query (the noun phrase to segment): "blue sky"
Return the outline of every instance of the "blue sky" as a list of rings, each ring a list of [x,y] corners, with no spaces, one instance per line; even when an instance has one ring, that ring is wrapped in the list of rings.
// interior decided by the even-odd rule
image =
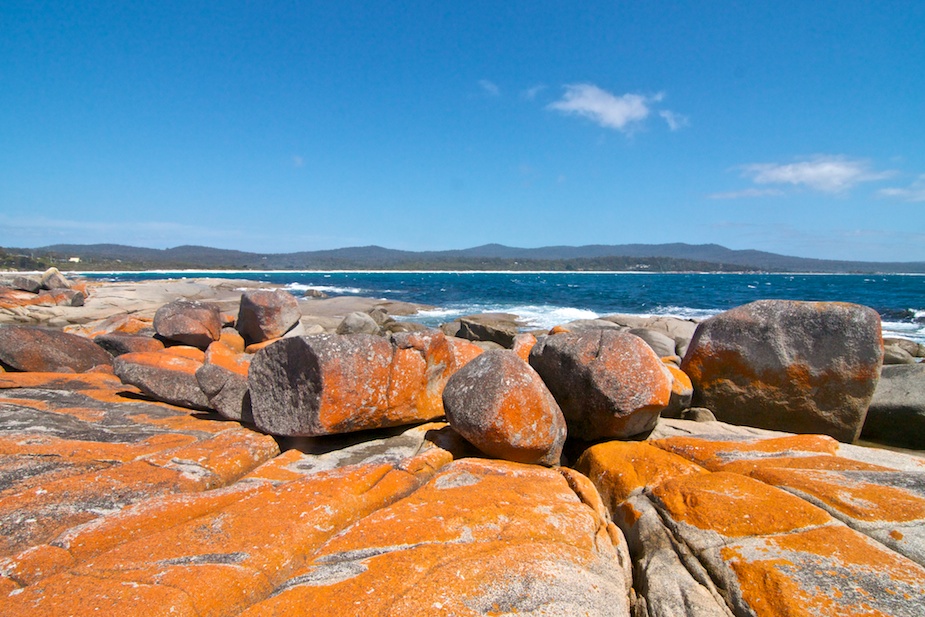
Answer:
[[[463,248],[493,242],[519,246],[684,242],[711,243],[811,257],[905,261],[925,261],[925,2],[480,2],[53,2],[1,0],[0,19],[0,246],[36,247],[57,243],[115,243],[164,248],[188,243],[260,252],[284,252],[374,244],[408,250]]]

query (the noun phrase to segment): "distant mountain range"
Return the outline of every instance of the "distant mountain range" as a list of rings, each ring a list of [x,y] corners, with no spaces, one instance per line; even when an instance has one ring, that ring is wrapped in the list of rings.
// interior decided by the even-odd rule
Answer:
[[[64,244],[31,249],[12,248],[0,249],[0,261],[4,266],[25,269],[53,265],[83,270],[204,269],[277,270],[379,270],[386,269],[431,270],[633,270],[666,272],[689,271],[761,271],[784,272],[851,273],[897,272],[925,273],[925,262],[874,262],[809,259],[753,250],[732,250],[716,244],[697,245],[675,243],[654,245],[642,244],[569,246],[554,246],[538,248],[520,248],[491,244],[460,250],[413,252],[370,246],[279,254],[246,252],[197,246],[181,246],[164,250],[109,244],[82,245]]]

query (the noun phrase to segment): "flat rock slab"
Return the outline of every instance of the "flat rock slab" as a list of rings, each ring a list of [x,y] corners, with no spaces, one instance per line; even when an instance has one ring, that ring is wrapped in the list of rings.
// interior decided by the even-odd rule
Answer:
[[[782,615],[914,615],[920,612],[921,595],[925,589],[922,545],[925,504],[924,459],[845,445],[827,436],[756,434],[716,422],[700,423],[673,421],[677,435],[642,443],[609,442],[592,446],[577,463],[597,486],[613,516],[628,538],[648,615],[674,614],[689,615],[731,614]]]
[[[52,329],[24,326],[2,326],[0,330],[0,364],[18,371],[53,372],[73,372],[80,373],[111,366],[112,358],[109,353],[88,338]]]

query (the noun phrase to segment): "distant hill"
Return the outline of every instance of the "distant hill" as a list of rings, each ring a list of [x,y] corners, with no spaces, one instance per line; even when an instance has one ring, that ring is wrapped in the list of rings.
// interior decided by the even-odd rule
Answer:
[[[32,249],[0,249],[4,267],[24,269],[31,263],[49,264],[87,270],[197,269],[285,270],[361,270],[384,269],[435,270],[551,270],[574,271],[588,270],[699,271],[763,271],[782,272],[859,273],[890,272],[925,273],[925,262],[870,262],[809,259],[753,250],[734,250],[715,244],[694,245],[682,243],[650,245],[645,244],[562,246],[522,248],[491,244],[460,250],[413,252],[370,246],[289,253],[256,253],[196,246],[180,246],[163,250],[111,244],[81,245],[62,244]]]

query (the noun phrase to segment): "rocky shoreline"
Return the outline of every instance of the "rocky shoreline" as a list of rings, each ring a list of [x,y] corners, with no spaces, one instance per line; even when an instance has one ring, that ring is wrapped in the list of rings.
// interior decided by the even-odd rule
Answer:
[[[475,315],[430,330],[412,321],[417,305],[362,298],[300,298],[267,284],[223,279],[91,284],[48,274],[0,280],[0,586],[4,614],[329,615],[919,615],[925,587],[925,457],[852,445],[860,437],[914,450],[925,450],[925,349],[882,338],[877,313],[859,305],[773,301],[755,302],[698,323],[667,318],[610,317],[562,324],[547,332],[523,332],[513,315]]]

